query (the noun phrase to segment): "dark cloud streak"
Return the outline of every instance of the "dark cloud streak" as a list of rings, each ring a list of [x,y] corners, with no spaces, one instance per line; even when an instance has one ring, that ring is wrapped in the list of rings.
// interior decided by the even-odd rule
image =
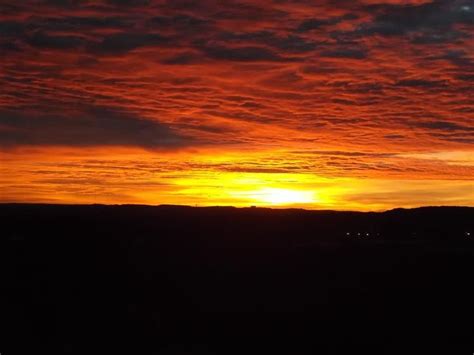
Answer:
[[[183,137],[162,123],[137,117],[133,115],[114,111],[106,108],[94,107],[85,107],[80,112],[73,114],[20,113],[9,111],[0,111],[0,146],[9,147],[24,145],[36,145],[43,146],[47,145],[72,146],[137,146],[147,148],[174,148],[191,144],[191,139]]]

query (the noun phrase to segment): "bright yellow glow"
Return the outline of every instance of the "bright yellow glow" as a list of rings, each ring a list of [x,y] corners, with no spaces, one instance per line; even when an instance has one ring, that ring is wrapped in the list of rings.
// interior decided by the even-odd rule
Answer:
[[[262,203],[273,205],[281,205],[304,204],[308,204],[315,203],[317,199],[313,191],[303,191],[293,190],[278,188],[265,188],[249,193],[248,197]]]
[[[285,171],[285,164],[277,165],[271,155],[265,155],[260,159],[258,153],[253,157],[230,154],[213,155],[209,154],[153,152],[98,148],[87,150],[40,148],[25,148],[19,151],[0,151],[0,202],[92,203],[176,204],[198,206],[220,206],[289,208],[355,210],[365,211],[384,210],[396,207],[415,207],[423,205],[461,205],[472,206],[474,199],[474,183],[472,179],[472,159],[466,154],[459,153],[419,154],[415,159],[414,165],[434,162],[445,169],[448,165],[458,174],[449,180],[435,177],[414,179],[409,176],[381,176],[377,175],[364,177],[322,175],[313,172]],[[258,167],[251,164],[253,160],[263,161]],[[239,167],[235,172],[229,167]],[[301,161],[302,167],[307,163]]]
[[[330,203],[331,196],[339,190],[333,186],[326,179],[306,174],[264,173],[241,173],[228,172],[216,174],[195,174],[190,178],[175,179],[173,183],[177,186],[175,196],[182,196],[188,200],[191,195],[197,199],[188,203],[203,205],[230,205],[243,207],[251,205],[276,207],[281,206],[301,207],[312,208]]]

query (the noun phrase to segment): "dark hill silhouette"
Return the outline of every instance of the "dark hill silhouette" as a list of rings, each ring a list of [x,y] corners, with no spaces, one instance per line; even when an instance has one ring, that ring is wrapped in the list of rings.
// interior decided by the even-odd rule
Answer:
[[[374,350],[380,353],[430,353],[432,349],[452,354],[474,352],[472,329],[474,289],[471,278],[474,267],[474,207],[431,207],[374,213],[219,207],[66,205],[4,204],[0,206],[2,221],[0,244],[2,287],[0,352],[7,354],[55,354],[116,353],[137,354],[240,354],[244,353],[333,354]]]

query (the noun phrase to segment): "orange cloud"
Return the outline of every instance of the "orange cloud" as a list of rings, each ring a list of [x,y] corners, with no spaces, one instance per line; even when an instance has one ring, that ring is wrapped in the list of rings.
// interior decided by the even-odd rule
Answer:
[[[279,191],[297,204],[299,196],[317,196],[304,207],[372,209],[431,204],[471,204],[473,167],[469,159],[459,159],[473,154],[474,132],[474,103],[471,98],[474,61],[473,9],[468,1],[353,1],[338,5],[333,1],[309,2],[237,1],[219,2],[209,0],[192,3],[104,1],[60,4],[56,0],[0,3],[1,93],[0,97],[1,201],[113,202],[219,204],[261,204],[252,198],[266,191]],[[264,193],[263,204],[280,199]],[[424,181],[424,192],[415,193]]]

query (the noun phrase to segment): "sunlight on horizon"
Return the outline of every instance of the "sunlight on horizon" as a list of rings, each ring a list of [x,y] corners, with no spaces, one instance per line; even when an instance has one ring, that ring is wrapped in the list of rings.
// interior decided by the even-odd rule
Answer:
[[[465,164],[470,159],[464,154],[437,154],[437,165],[442,166],[459,162],[464,164],[456,167],[464,172],[462,178],[454,176],[448,181],[433,176],[428,179],[415,179],[405,176],[376,175],[364,177],[342,176],[293,171],[281,172],[274,168],[254,169],[245,159],[261,161],[263,167],[273,162],[269,152],[254,152],[250,158],[231,153],[218,155],[213,152],[199,154],[183,152],[159,156],[154,152],[90,149],[80,154],[74,149],[63,150],[52,148],[43,148],[38,150],[4,152],[4,164],[0,164],[1,185],[5,187],[0,197],[3,202],[81,203],[130,204],[171,204],[201,206],[225,206],[246,207],[254,205],[260,207],[377,211],[400,207],[410,208],[425,205],[471,205],[474,200],[474,183],[467,178],[471,167]],[[234,166],[241,167],[241,171],[232,171]],[[426,154],[422,158],[432,158]],[[273,157],[281,153],[274,152]]]
[[[263,188],[258,190],[248,192],[241,194],[246,198],[254,201],[258,204],[281,205],[304,204],[313,204],[319,202],[319,199],[317,195],[314,191],[297,190],[278,188]],[[237,194],[236,197],[240,197]]]

